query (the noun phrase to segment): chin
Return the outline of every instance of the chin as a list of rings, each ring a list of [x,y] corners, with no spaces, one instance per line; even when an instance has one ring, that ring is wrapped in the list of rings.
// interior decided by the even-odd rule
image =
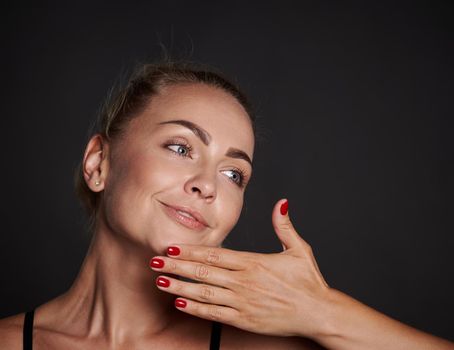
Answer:
[[[199,236],[200,237],[193,237],[189,234],[184,232],[178,233],[173,230],[172,234],[167,234],[164,232],[160,232],[157,238],[155,234],[153,237],[149,237],[147,243],[148,247],[157,253],[161,255],[166,255],[167,247],[173,244],[195,244],[195,245],[199,244],[203,245],[204,243],[203,237]]]
[[[166,232],[162,230],[157,234],[148,237],[147,246],[160,255],[166,255],[167,247],[174,244],[186,244],[208,246],[221,246],[222,240],[217,239],[213,242],[213,236],[209,232],[205,233],[197,232],[192,232],[188,231],[184,229],[172,229],[169,233],[169,231]]]

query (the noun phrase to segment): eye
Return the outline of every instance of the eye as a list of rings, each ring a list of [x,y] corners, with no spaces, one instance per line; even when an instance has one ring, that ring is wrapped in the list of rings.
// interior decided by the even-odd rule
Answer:
[[[245,179],[244,173],[242,170],[238,169],[234,169],[230,170],[224,171],[224,173],[227,173],[229,178],[236,184],[240,187],[243,187],[244,185],[244,177]]]
[[[192,149],[189,145],[179,144],[170,144],[166,145],[166,147],[178,155],[181,156],[185,157],[188,156]]]

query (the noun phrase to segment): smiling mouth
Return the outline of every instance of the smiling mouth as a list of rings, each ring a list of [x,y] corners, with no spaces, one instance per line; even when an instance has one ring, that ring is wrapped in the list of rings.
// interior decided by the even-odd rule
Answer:
[[[172,219],[178,223],[188,228],[199,231],[207,228],[207,225],[199,221],[189,213],[185,211],[177,209],[164,203],[160,202],[163,206],[164,211],[168,217]]]

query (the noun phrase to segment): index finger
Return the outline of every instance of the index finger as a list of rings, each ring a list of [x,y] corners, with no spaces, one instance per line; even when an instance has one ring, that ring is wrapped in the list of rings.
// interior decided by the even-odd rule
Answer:
[[[167,252],[167,256],[178,259],[198,262],[213,266],[234,270],[243,270],[247,268],[250,263],[254,259],[254,255],[260,255],[256,253],[245,252],[228,249],[209,246],[192,245],[186,244],[175,244],[168,247]]]

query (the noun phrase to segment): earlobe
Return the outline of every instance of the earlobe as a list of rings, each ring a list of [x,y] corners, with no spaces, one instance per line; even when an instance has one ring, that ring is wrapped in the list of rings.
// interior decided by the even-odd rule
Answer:
[[[87,185],[93,192],[101,192],[104,188],[104,184],[106,177],[107,169],[104,163],[107,161],[106,156],[107,149],[107,145],[104,141],[101,135],[97,134],[91,138],[87,145],[86,150],[84,155],[83,166],[83,175]]]

